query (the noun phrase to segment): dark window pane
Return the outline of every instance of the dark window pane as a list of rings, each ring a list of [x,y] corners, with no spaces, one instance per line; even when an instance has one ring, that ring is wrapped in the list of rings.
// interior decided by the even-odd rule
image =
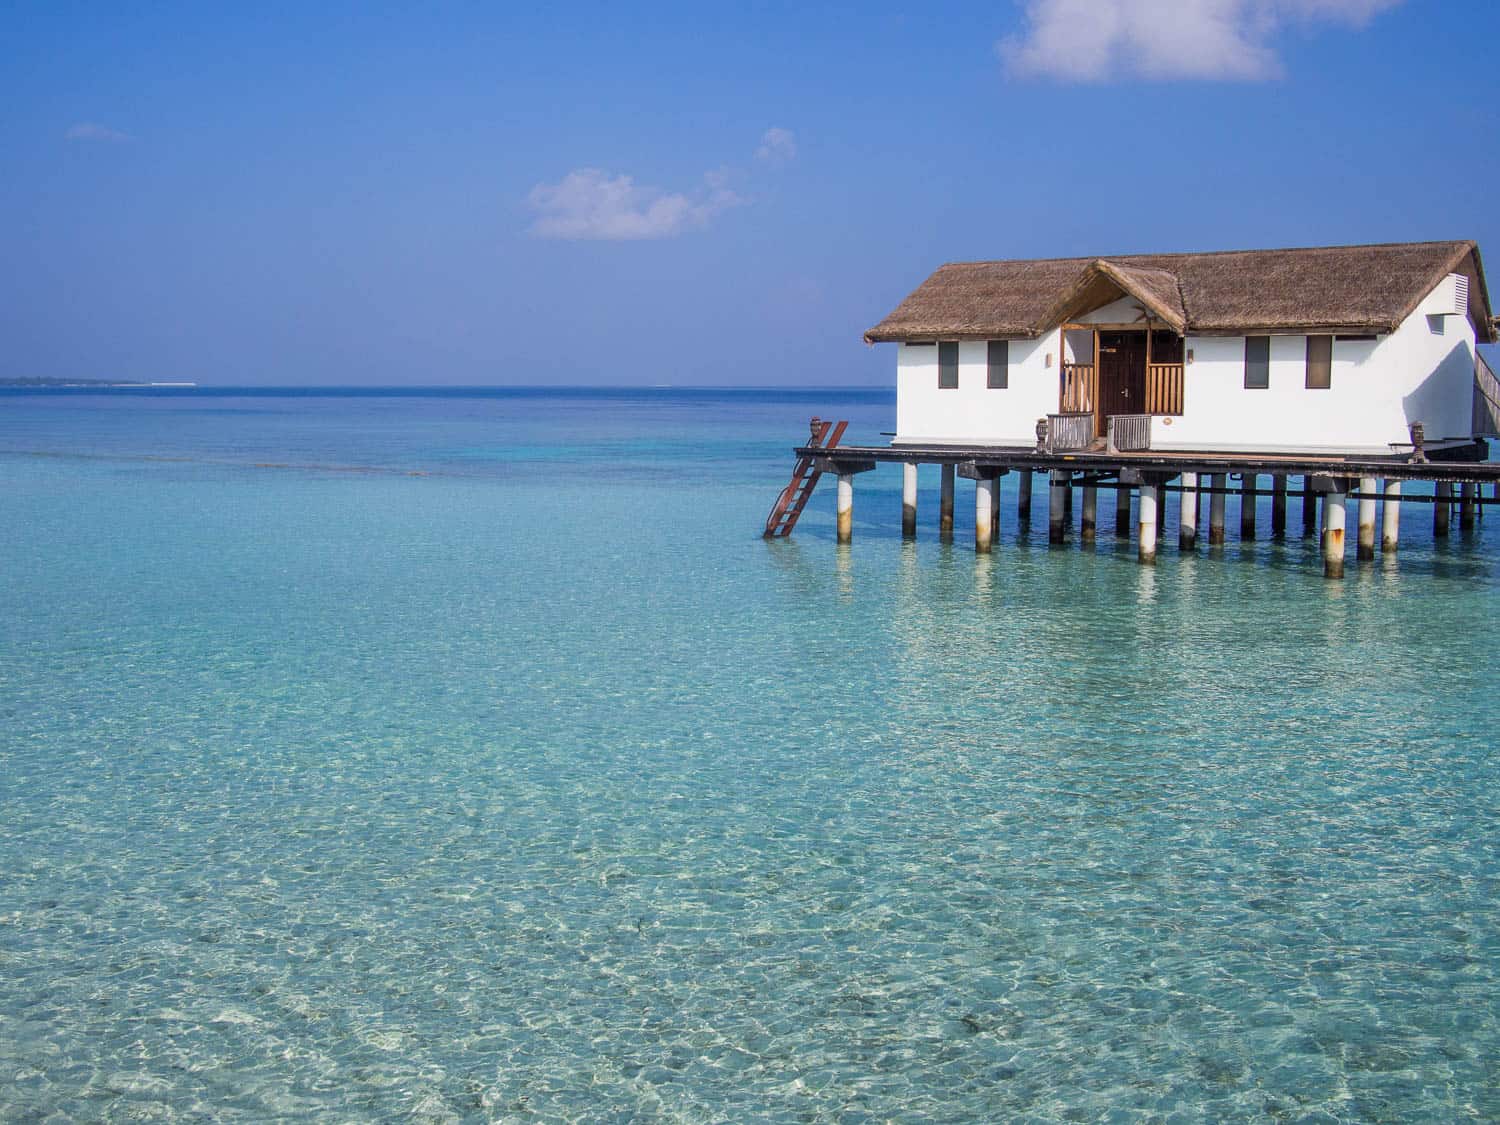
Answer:
[[[958,360],[959,346],[957,342],[940,342],[938,346],[939,358],[939,372],[938,383],[939,389],[956,389],[958,385]]]
[[[1183,362],[1183,338],[1174,332],[1155,329],[1152,334],[1152,362],[1158,364],[1179,364]]]
[[[1006,389],[1008,385],[1008,340],[990,340],[988,344],[988,368],[987,385],[988,389]]]
[[[1306,388],[1311,389],[1329,389],[1331,385],[1331,367],[1332,337],[1325,335],[1307,336],[1306,361]]]
[[[1249,389],[1267,389],[1269,385],[1269,336],[1251,336],[1245,338],[1245,357],[1244,388]]]

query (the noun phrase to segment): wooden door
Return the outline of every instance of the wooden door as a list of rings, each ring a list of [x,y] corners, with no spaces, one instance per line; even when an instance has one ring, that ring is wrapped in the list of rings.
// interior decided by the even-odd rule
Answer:
[[[1105,420],[1109,415],[1142,413],[1145,409],[1146,338],[1143,332],[1101,332],[1099,337],[1098,420],[1100,433],[1105,433]]]

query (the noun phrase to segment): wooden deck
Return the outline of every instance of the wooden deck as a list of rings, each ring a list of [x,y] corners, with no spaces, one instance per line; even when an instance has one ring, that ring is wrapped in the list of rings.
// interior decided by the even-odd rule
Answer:
[[[811,446],[797,447],[797,455],[823,458],[827,472],[860,472],[881,463],[956,465],[974,472],[1019,471],[1064,471],[1092,477],[1145,474],[1169,478],[1183,473],[1214,474],[1264,473],[1278,475],[1342,478],[1374,477],[1395,481],[1418,480],[1437,482],[1487,484],[1500,483],[1500,462],[1487,461],[1488,449],[1483,443],[1428,443],[1426,461],[1412,462],[1407,454],[1380,456],[1175,451],[1046,453],[1019,446],[918,445],[910,444],[875,446],[842,445],[831,455]]]

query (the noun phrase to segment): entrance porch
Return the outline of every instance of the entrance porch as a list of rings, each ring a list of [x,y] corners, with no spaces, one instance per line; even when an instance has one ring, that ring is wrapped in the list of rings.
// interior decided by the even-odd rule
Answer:
[[[1059,422],[1052,425],[1057,436],[1077,448],[1086,448],[1115,431],[1124,444],[1114,444],[1120,450],[1137,447],[1125,430],[1132,428],[1149,433],[1149,427],[1131,426],[1124,420],[1148,416],[1182,416],[1184,405],[1184,338],[1173,330],[1147,323],[1128,325],[1065,323],[1059,327],[1061,365],[1059,395]],[[1121,420],[1112,427],[1111,419]]]

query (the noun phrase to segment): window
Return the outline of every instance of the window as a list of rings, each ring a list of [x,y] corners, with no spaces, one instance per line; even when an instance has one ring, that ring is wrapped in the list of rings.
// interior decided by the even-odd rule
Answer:
[[[1247,336],[1245,342],[1244,389],[1269,389],[1269,336]]]
[[[987,389],[1008,389],[1008,340],[989,340],[988,344],[987,367]]]
[[[959,346],[958,342],[939,342],[938,347],[939,366],[938,379],[938,389],[958,389],[958,366]]]
[[[1310,336],[1306,337],[1306,389],[1331,389],[1331,377],[1332,337],[1327,335]]]

